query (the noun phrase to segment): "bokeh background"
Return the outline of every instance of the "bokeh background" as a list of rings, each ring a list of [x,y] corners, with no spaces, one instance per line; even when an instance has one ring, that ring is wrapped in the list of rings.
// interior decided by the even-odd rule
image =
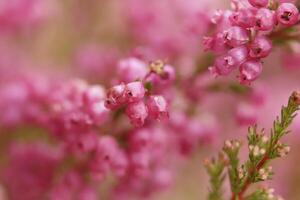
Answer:
[[[204,51],[202,45],[202,37],[208,34],[210,17],[214,10],[230,8],[229,0],[80,0],[40,0],[37,6],[28,11],[32,16],[25,12],[10,16],[14,23],[10,25],[2,21],[1,14],[3,6],[7,0],[0,0],[0,74],[1,84],[16,71],[37,71],[43,74],[54,76],[82,78],[91,84],[100,84],[107,88],[112,86],[116,81],[118,74],[116,67],[118,60],[134,55],[142,58],[146,61],[161,59],[170,64],[176,69],[177,80],[167,93],[172,95],[172,106],[170,110],[170,118],[176,114],[183,112],[189,114],[196,124],[207,124],[209,130],[204,133],[192,152],[181,162],[176,164],[176,173],[171,186],[166,190],[155,192],[151,198],[157,200],[205,200],[208,188],[208,177],[203,166],[203,160],[216,154],[220,150],[225,139],[238,138],[245,142],[247,131],[247,126],[254,123],[269,130],[274,119],[292,91],[300,89],[300,44],[294,43],[283,46],[275,47],[271,56],[264,60],[263,72],[260,78],[250,86],[240,86],[234,75],[215,79],[207,73],[207,69],[212,60],[212,55]],[[291,145],[292,152],[287,156],[274,164],[275,180],[266,182],[286,199],[293,200],[300,199],[300,172],[298,164],[300,160],[300,119],[298,116],[292,128],[292,133],[284,140]],[[0,169],[5,167],[7,163],[5,152],[11,142],[16,140],[26,143],[38,138],[43,140],[45,134],[43,130],[31,128],[7,129],[0,126]],[[1,183],[0,200],[10,200],[5,183]],[[109,195],[103,195],[102,199],[110,199]],[[12,70],[7,73],[7,66]]]

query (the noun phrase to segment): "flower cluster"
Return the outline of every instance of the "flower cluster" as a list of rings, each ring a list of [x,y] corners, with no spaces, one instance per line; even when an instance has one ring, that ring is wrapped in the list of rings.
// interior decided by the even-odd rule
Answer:
[[[283,106],[281,112],[281,116],[277,118],[274,122],[273,128],[269,137],[264,134],[264,130],[258,131],[256,126],[250,127],[248,131],[248,137],[249,159],[244,164],[240,163],[239,157],[239,152],[242,144],[237,140],[231,141],[227,140],[224,145],[223,151],[217,160],[207,161],[205,162],[207,170],[211,178],[211,189],[209,199],[213,200],[218,199],[222,199],[221,187],[225,178],[224,170],[228,167],[228,173],[232,194],[231,199],[244,199],[248,188],[251,184],[264,181],[272,178],[273,173],[272,168],[269,164],[269,161],[287,154],[291,150],[288,146],[281,143],[280,141],[282,137],[289,133],[288,129],[296,115],[296,113],[299,109],[300,102],[299,99],[299,93],[295,92],[290,96],[287,106]],[[282,198],[273,196],[273,190],[267,189],[259,189],[247,195],[246,199],[256,199],[277,200]]]
[[[175,0],[140,0],[90,1],[74,0],[70,1],[42,0],[0,0],[0,179],[0,200],[88,200],[107,199],[112,200],[159,199],[160,192],[175,184],[182,165],[190,158],[196,158],[225,137],[220,131],[231,129],[228,133],[236,134],[238,129],[235,125],[252,125],[261,119],[269,120],[276,105],[285,94],[282,88],[290,91],[289,81],[297,83],[297,73],[288,74],[289,80],[275,69],[276,65],[269,70],[268,83],[261,82],[257,85],[242,85],[229,79],[214,79],[207,69],[215,59],[211,54],[203,52],[203,46],[199,45],[204,35],[216,34],[205,39],[205,47],[214,51],[219,56],[210,70],[219,75],[226,75],[236,68],[240,68],[240,79],[242,83],[250,83],[261,73],[261,59],[269,56],[273,45],[284,45],[288,51],[282,51],[287,68],[297,68],[299,47],[294,40],[299,40],[298,11],[295,7],[299,1],[268,0],[232,0],[233,10],[218,11],[211,20],[210,8],[223,1]],[[240,199],[247,187],[254,182],[271,179],[274,172],[267,162],[273,158],[285,156],[291,148],[279,141],[291,119],[296,108],[298,95],[294,94],[288,106],[283,109],[281,120],[275,122],[272,135],[268,137],[254,127],[249,130],[249,160],[241,165],[238,155],[243,143],[237,140],[228,140],[218,158],[206,163],[212,186],[209,199],[219,200],[223,197],[222,186],[225,176],[224,170],[228,169],[232,187],[233,199]],[[264,187],[256,190],[248,199],[276,199],[272,190]],[[179,184],[186,184],[180,179]],[[289,52],[294,52],[293,58]]]
[[[165,135],[165,131],[150,126],[140,130],[131,129],[121,138],[103,133],[99,134],[99,129],[105,128],[105,123],[112,120],[106,107],[107,101],[104,88],[100,85],[90,85],[80,79],[65,81],[50,78],[38,79],[39,75],[20,75],[16,79],[8,79],[1,83],[0,90],[1,97],[0,106],[3,111],[0,116],[1,130],[9,129],[14,130],[25,125],[25,128],[39,127],[48,133],[48,138],[55,143],[59,144],[54,152],[55,147],[44,147],[43,143],[34,143],[30,146],[17,144],[11,147],[13,153],[9,155],[9,163],[15,167],[3,172],[3,179],[14,199],[20,199],[22,193],[22,199],[38,199],[45,194],[49,194],[53,200],[58,199],[73,199],[73,195],[83,192],[89,193],[90,189],[84,178],[88,176],[91,182],[104,182],[108,174],[112,173],[120,179],[117,188],[124,188],[127,195],[130,186],[134,192],[145,188],[137,188],[129,182],[146,179],[153,184],[153,189],[168,186],[171,178],[170,171],[161,160],[170,148],[176,149],[176,139]],[[166,106],[162,96],[151,95],[147,101],[147,108],[154,118],[159,118],[167,114]],[[132,95],[127,93],[129,111],[132,107],[129,103],[134,103],[144,97],[144,93],[140,95],[136,91],[136,82],[127,84],[126,91],[131,91]],[[23,186],[35,188],[34,193],[26,192],[28,188]],[[23,162],[30,156],[35,162]],[[132,119],[140,113],[139,108],[136,113],[131,114]],[[41,172],[32,174],[33,168]],[[67,169],[59,170],[68,163]],[[32,186],[26,183],[33,179]],[[56,182],[55,177],[59,175],[60,179]],[[121,143],[126,144],[126,148],[121,147]],[[149,171],[154,165],[156,170]],[[16,174],[12,171],[17,171],[22,174]],[[43,167],[42,162],[48,167]],[[87,197],[78,199],[90,199]],[[154,173],[153,180],[151,173]],[[97,195],[93,194],[96,200]],[[47,95],[51,93],[51,98]]]
[[[21,138],[27,138],[37,129],[41,130],[43,137],[49,145],[42,142],[32,141],[28,145],[17,142],[8,149],[8,156],[7,169],[1,169],[0,176],[9,193],[16,194],[12,198],[17,200],[21,198],[28,200],[44,198],[46,194],[47,199],[74,199],[78,193],[80,199],[97,199],[98,197],[95,186],[106,182],[111,174],[118,182],[110,188],[112,197],[118,199],[128,198],[132,195],[137,196],[147,196],[156,191],[166,188],[171,184],[173,177],[173,165],[180,156],[185,156],[197,147],[199,143],[205,141],[210,142],[212,136],[216,133],[214,121],[200,124],[198,120],[186,119],[184,115],[178,117],[174,116],[170,120],[162,120],[168,117],[167,103],[163,95],[157,95],[158,92],[163,92],[161,85],[167,88],[174,79],[174,71],[172,67],[159,62],[152,63],[148,66],[136,58],[129,58],[143,64],[147,70],[143,80],[127,82],[123,79],[121,85],[113,87],[106,91],[101,84],[89,84],[81,79],[69,79],[64,76],[59,77],[45,76],[39,73],[25,73],[21,70],[14,71],[14,76],[4,77],[0,82],[0,107],[3,111],[0,115],[0,137],[6,137],[6,132],[18,132],[19,128],[23,128]],[[134,125],[143,126],[138,128],[128,125],[115,126],[119,121],[123,111],[127,114]],[[147,121],[141,121],[140,115],[144,113],[137,105],[142,104],[147,112]],[[34,180],[28,187],[34,187],[41,183],[33,195],[27,187],[27,181]],[[25,161],[29,155],[36,161],[27,166]],[[48,162],[50,159],[49,167],[42,167],[41,163]],[[32,174],[32,169],[40,170],[38,174]],[[161,121],[160,126],[155,123],[156,119]],[[124,59],[120,63],[124,70]],[[15,191],[22,191],[22,197]],[[133,66],[129,61],[128,70]],[[10,73],[8,68],[2,72]],[[172,151],[172,156],[165,158]],[[55,157],[53,164],[51,156]],[[11,164],[17,168],[10,168]],[[15,169],[19,173],[12,173]],[[48,178],[45,184],[44,177]],[[14,174],[22,178],[16,178]],[[158,88],[156,84],[161,84]]]
[[[281,35],[281,40],[289,36],[281,34],[289,30],[298,23],[299,17],[299,12],[296,6],[291,3],[282,3],[278,4],[277,1],[259,0],[240,1],[232,0],[233,10],[221,11],[220,10],[216,12],[212,19],[212,23],[216,25],[217,33],[213,36],[204,38],[204,47],[215,52],[219,55],[215,60],[214,65],[208,69],[215,75],[220,75],[222,76],[230,74],[235,69],[239,68],[239,78],[241,83],[248,84],[257,79],[262,72],[263,65],[261,59],[266,57],[272,52],[272,43],[276,41],[276,38],[279,32]]]
[[[32,28],[30,15],[25,14],[28,10],[35,8],[45,14],[43,8],[34,4],[42,2],[37,0],[24,1],[25,7],[18,6],[20,0],[0,3],[0,10],[10,3],[20,9],[17,14],[23,22],[15,25],[10,20],[6,29],[19,34],[11,34],[9,40],[3,43],[0,49],[0,110],[0,135],[1,139],[0,172],[1,186],[5,188],[4,193],[13,200],[29,200],[48,199],[52,200],[71,199],[85,200],[102,199],[139,199],[151,196],[173,184],[177,165],[201,146],[214,141],[218,132],[217,122],[213,114],[207,113],[188,115],[186,109],[176,108],[168,121],[169,111],[180,92],[175,79],[175,67],[179,66],[169,55],[183,61],[181,53],[195,45],[194,40],[189,37],[183,44],[170,46],[173,40],[169,40],[170,34],[157,29],[161,38],[154,43],[149,41],[145,42],[148,46],[139,48],[126,47],[126,52],[121,52],[119,47],[99,45],[95,42],[85,41],[81,44],[74,43],[74,54],[69,67],[73,70],[54,70],[54,64],[41,62],[31,59],[43,57],[39,52],[34,52],[43,38],[38,37],[26,38],[25,31]],[[181,24],[180,38],[186,38],[184,30],[189,20]],[[75,6],[67,10],[76,17],[85,14],[81,12],[72,13]],[[173,66],[161,61],[148,62],[162,57]],[[96,1],[83,2],[85,6],[92,6]],[[45,43],[49,43],[53,37],[50,32]],[[72,5],[65,2],[58,2],[62,7]],[[29,156],[35,161],[30,163],[25,162]],[[101,186],[107,187],[103,193],[98,191]],[[132,4],[139,4],[146,9],[141,0]],[[48,64],[53,68],[44,71]],[[64,44],[59,52],[66,50]],[[76,22],[76,31],[81,24]],[[62,23],[70,19],[63,17]],[[170,10],[170,14],[177,15],[174,11]],[[190,12],[190,8],[186,8],[185,13]],[[185,16],[189,19],[197,16]],[[29,14],[36,14],[31,10]],[[141,16],[147,13],[141,12]],[[66,41],[72,37],[66,37]],[[2,164],[3,154],[5,158]],[[129,117],[129,121],[124,115]]]
[[[166,84],[170,84],[174,79],[175,74],[173,69],[171,66],[167,65],[160,61],[155,62],[151,63],[148,72],[145,64],[141,61],[135,58],[129,58],[129,59],[121,61],[119,65],[120,71],[121,73],[127,75],[120,80],[129,81],[140,79],[142,81],[136,81],[130,82],[125,85],[124,83],[114,86],[108,90],[107,95],[105,102],[105,106],[109,109],[114,110],[126,105],[126,113],[130,120],[133,125],[137,127],[142,127],[145,121],[148,116],[159,120],[168,117],[168,104],[166,100],[163,96],[159,95],[147,95],[145,94],[151,94],[152,86],[157,85]],[[144,100],[147,96],[146,104]]]

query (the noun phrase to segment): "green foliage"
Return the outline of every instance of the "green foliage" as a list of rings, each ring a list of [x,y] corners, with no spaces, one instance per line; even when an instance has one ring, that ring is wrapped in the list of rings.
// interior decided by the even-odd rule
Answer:
[[[208,173],[210,177],[210,185],[211,185],[208,199],[211,200],[223,200],[222,195],[222,186],[225,179],[225,175],[224,171],[226,163],[223,153],[222,155],[221,153],[217,159],[207,160],[205,161],[205,165]]]
[[[245,197],[245,200],[275,200],[280,198],[275,197],[273,194],[274,190],[273,189],[261,188],[263,189],[259,189],[254,192],[247,197]]]
[[[251,200],[276,200],[281,199],[273,195],[273,189],[269,189],[265,188],[257,190],[251,194],[245,197],[245,194],[250,186],[255,183],[264,181],[272,178],[273,174],[272,168],[269,164],[270,161],[276,158],[284,156],[288,153],[290,149],[289,146],[280,142],[281,138],[290,132],[288,129],[296,115],[296,113],[299,109],[300,97],[299,93],[294,92],[290,97],[287,105],[282,107],[280,117],[277,117],[274,122],[271,130],[270,136],[265,135],[264,130],[258,130],[257,126],[250,127],[248,130],[248,148],[249,150],[248,159],[244,164],[240,164],[239,153],[242,143],[236,140],[226,141],[223,149],[223,153],[226,157],[220,157],[209,162],[206,165],[207,170],[210,177],[211,189],[209,196],[209,200],[219,200],[223,199],[221,188],[225,178],[225,168],[227,168],[232,194],[231,200],[244,200],[242,199]]]

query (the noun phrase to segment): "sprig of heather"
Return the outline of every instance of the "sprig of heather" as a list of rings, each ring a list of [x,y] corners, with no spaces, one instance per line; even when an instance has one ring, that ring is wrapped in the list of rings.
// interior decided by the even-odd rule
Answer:
[[[210,177],[210,182],[211,186],[208,198],[210,200],[221,200],[223,199],[222,194],[223,196],[222,189],[222,185],[226,177],[224,172],[226,164],[226,161],[224,157],[224,154],[220,153],[218,159],[212,159],[211,161],[207,160],[205,162],[205,166]]]
[[[222,153],[227,156],[219,156],[217,159],[213,159],[205,162],[206,167],[211,180],[211,191],[209,195],[209,200],[220,200],[224,197],[220,194],[221,186],[224,180],[225,168],[228,170],[227,174],[229,178],[232,193],[231,200],[278,200],[283,198],[273,196],[273,189],[264,188],[260,188],[248,195],[246,193],[249,187],[255,183],[261,182],[272,179],[273,173],[272,168],[269,164],[270,161],[277,158],[282,157],[289,153],[290,147],[280,141],[282,137],[286,135],[290,132],[288,129],[296,115],[296,113],[299,109],[300,101],[300,95],[298,92],[294,92],[290,97],[287,105],[282,107],[280,117],[277,117],[274,122],[271,130],[270,136],[265,135],[264,130],[258,130],[257,126],[253,126],[248,129],[248,143],[249,153],[248,160],[244,163],[240,163],[239,154],[241,146],[241,142],[237,140],[227,140],[224,145]]]
[[[159,86],[168,84],[174,80],[175,74],[174,69],[170,66],[165,64],[161,61],[150,62],[148,69],[140,70],[140,76],[136,76],[138,75],[130,72],[138,69],[145,68],[145,63],[134,58],[129,59],[121,62],[119,66],[122,70],[127,72],[127,75],[132,73],[132,76],[124,78],[124,80],[133,80],[134,76],[136,80],[132,81],[125,84],[123,82],[110,88],[107,93],[105,104],[106,108],[111,110],[115,110],[126,107],[126,114],[130,120],[131,124],[132,124],[136,127],[140,127],[144,125],[145,121],[148,117],[156,119],[161,120],[168,117],[168,103],[166,99],[161,95],[157,95],[153,94],[155,85],[159,85]],[[148,70],[147,74],[144,72]]]
[[[290,41],[299,41],[299,33],[296,34],[292,31],[294,26],[299,25],[299,10],[293,3],[281,3],[276,0],[254,0],[242,1],[232,0],[232,10],[221,11],[217,11],[212,18],[212,22],[215,26],[216,32],[213,36],[204,38],[204,44],[205,48],[214,52],[218,55],[214,63],[209,69],[215,76],[226,76],[236,69],[239,69],[239,79],[242,84],[249,84],[258,78],[262,72],[263,67],[262,63],[262,59],[268,57],[273,48],[273,44],[281,44]]]

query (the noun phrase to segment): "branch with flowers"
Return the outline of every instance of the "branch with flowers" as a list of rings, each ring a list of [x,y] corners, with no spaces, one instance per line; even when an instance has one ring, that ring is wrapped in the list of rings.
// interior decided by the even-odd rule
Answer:
[[[280,117],[277,117],[270,132],[272,133],[268,136],[264,133],[264,129],[258,130],[257,126],[250,127],[248,130],[248,138],[247,136],[249,150],[248,159],[245,163],[241,163],[239,157],[240,148],[242,143],[237,140],[227,140],[224,145],[223,150],[217,159],[207,160],[205,161],[205,165],[211,180],[211,188],[208,200],[219,200],[223,199],[221,186],[222,187],[226,174],[229,178],[232,195],[230,199],[233,200],[279,200],[283,198],[273,196],[273,189],[261,188],[258,189],[252,193],[247,194],[247,189],[255,183],[257,183],[272,179],[273,174],[272,167],[269,163],[273,160],[284,156],[289,153],[291,147],[281,142],[282,137],[286,135],[290,132],[288,129],[296,115],[296,113],[299,109],[300,101],[300,93],[294,92],[290,97],[287,106],[282,106]]]
[[[274,78],[279,85],[275,88],[278,93],[293,80],[297,83],[298,76],[276,74],[277,70],[271,67],[267,84],[248,85],[262,73],[262,60],[270,55],[278,45],[288,60],[297,69],[300,63],[299,28],[299,0],[266,0],[230,0],[233,9],[216,12],[212,19],[205,0],[168,0],[160,1],[138,0],[107,1],[5,0],[0,1],[0,190],[0,200],[93,200],[158,199],[156,195],[174,185],[180,166],[199,150],[205,151],[207,146],[223,138],[221,131],[232,123],[241,126],[252,126],[261,117],[267,118],[269,113],[259,113],[260,109],[268,104],[269,94],[274,95]],[[287,122],[292,111],[287,105],[281,119],[276,121],[271,138],[266,137],[255,127],[249,128],[249,160],[243,164],[238,157],[241,143],[235,140],[226,142],[223,153],[207,164],[211,180],[211,192],[208,198],[214,200],[224,199],[222,187],[228,170],[232,191],[231,199],[262,199],[272,197],[271,190],[261,188],[248,196],[250,186],[255,182],[271,178],[272,170],[267,164],[273,157],[285,155],[290,148],[278,142],[286,132]],[[216,75],[229,75],[234,70],[239,68],[240,83],[230,79],[215,79],[209,72],[208,67]],[[216,55],[204,53],[200,41],[205,35],[204,48],[212,50]],[[224,0],[213,0],[215,6]],[[189,194],[184,194],[184,199],[189,199]],[[285,80],[279,81],[278,76]]]
[[[295,28],[299,23],[299,11],[296,5],[292,3],[282,3],[277,0],[250,0],[246,1],[232,0],[232,10],[217,10],[211,20],[213,25],[212,31],[214,34],[208,37],[204,37],[204,47],[208,50],[214,52],[217,56],[213,65],[209,69],[214,76],[225,76],[231,74],[234,70],[239,69],[239,73],[238,77],[241,84],[249,84],[257,79],[262,72],[263,68],[262,59],[268,57],[272,51],[274,45],[288,44],[291,40],[295,42],[299,41],[299,31]]]

